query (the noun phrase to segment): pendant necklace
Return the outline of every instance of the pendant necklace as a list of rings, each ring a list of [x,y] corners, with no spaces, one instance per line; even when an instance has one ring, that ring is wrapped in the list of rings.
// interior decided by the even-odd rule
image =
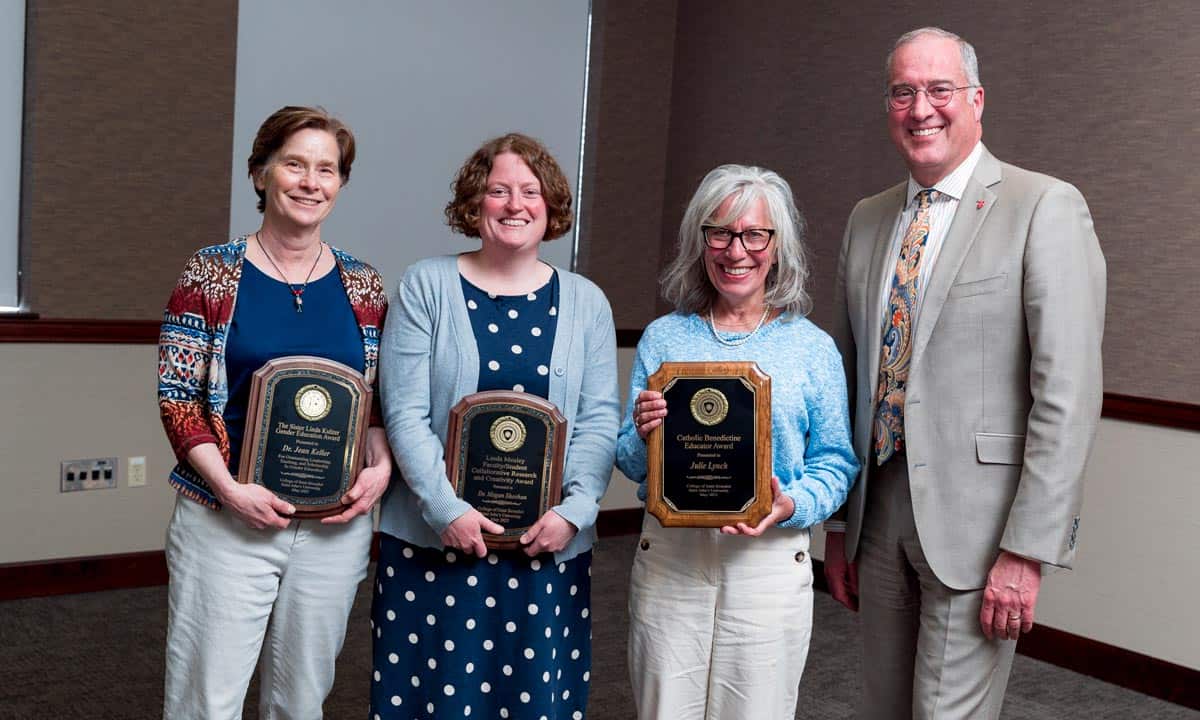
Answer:
[[[318,253],[311,268],[303,282],[298,288],[288,280],[286,276],[275,262],[267,251],[260,238],[260,233],[256,232],[255,238],[265,257],[267,258],[271,265],[284,281],[293,295],[295,308],[297,314],[303,312],[303,301],[302,296],[323,253],[323,243],[319,243],[318,248]]]
[[[763,326],[771,310],[771,306],[767,304],[756,326],[747,335],[735,340],[729,340],[723,337],[717,329],[714,319],[711,306],[708,310],[708,320],[713,334],[716,340],[721,344],[730,347],[735,347],[743,345],[751,339]]]

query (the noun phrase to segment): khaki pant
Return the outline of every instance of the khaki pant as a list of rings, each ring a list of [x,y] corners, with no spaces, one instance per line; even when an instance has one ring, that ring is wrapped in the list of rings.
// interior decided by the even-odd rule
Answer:
[[[863,693],[859,710],[860,720],[985,720],[998,718],[1015,651],[1016,641],[986,639],[978,622],[984,589],[957,591],[942,584],[928,566],[915,526],[907,471],[903,458],[886,463],[869,486],[867,510],[857,555],[863,642]]]
[[[640,720],[792,720],[811,635],[812,611],[812,574],[808,531],[773,528],[759,537],[721,535],[718,529],[664,528],[647,513],[631,573],[629,661],[634,696]]]
[[[348,615],[359,583],[366,575],[372,531],[371,516],[359,516],[346,525],[321,525],[318,520],[298,520],[281,530],[252,530],[228,511],[214,511],[180,496],[167,532],[166,556],[170,575],[164,709],[164,719],[240,720],[244,696],[261,653],[259,713],[262,720],[321,718],[323,702],[332,685],[336,658],[343,644]]]

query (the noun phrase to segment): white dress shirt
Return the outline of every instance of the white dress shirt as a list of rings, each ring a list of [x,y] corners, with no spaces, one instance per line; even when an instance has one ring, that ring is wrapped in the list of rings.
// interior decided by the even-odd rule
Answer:
[[[914,334],[918,323],[928,281],[950,227],[967,184],[972,175],[983,150],[983,143],[978,141],[972,151],[961,164],[932,187],[940,196],[931,203],[929,222],[930,227],[924,248],[924,253],[918,281],[916,304],[912,311],[912,330]],[[894,227],[892,245],[888,256],[890,260],[884,264],[879,306],[880,310],[880,332],[890,325],[889,300],[902,241],[918,209],[916,195],[925,188],[915,181],[910,174],[907,184],[907,204],[900,214]]]

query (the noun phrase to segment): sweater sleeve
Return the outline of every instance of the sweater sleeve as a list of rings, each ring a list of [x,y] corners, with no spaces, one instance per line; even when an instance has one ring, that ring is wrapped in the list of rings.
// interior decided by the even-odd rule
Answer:
[[[783,490],[796,502],[793,516],[779,524],[784,527],[806,528],[824,520],[843,504],[858,472],[858,464],[851,445],[846,386],[840,355],[829,338],[825,336],[809,360],[810,367],[805,388],[805,409],[809,421],[802,462],[803,466],[797,474],[798,479]]]
[[[563,483],[563,501],[553,509],[580,530],[594,525],[599,511],[599,505],[611,478],[617,429],[620,418],[617,381],[617,356],[614,324],[610,307],[597,288],[597,310],[585,331],[586,355],[574,425],[571,429],[566,453]]]
[[[382,412],[390,446],[404,480],[416,497],[423,518],[436,533],[440,534],[457,518],[471,509],[471,505],[456,496],[447,478],[442,442],[431,426],[431,372],[434,319],[436,315],[434,292],[416,271],[409,269],[389,306],[389,314],[382,334],[379,367]]]
[[[205,286],[208,281],[204,258],[198,254],[190,258],[170,297],[165,311],[158,344],[158,400],[161,421],[175,455],[183,463],[192,448],[205,443],[217,444],[226,460],[230,451],[222,427],[220,433],[211,424],[222,419],[207,412],[207,393],[215,330],[205,315],[206,305]]]
[[[653,349],[654,342],[652,329],[648,327],[638,344],[629,383],[629,394],[623,419],[618,433],[616,455],[616,463],[619,470],[627,477],[639,485],[637,493],[639,498],[644,501],[646,494],[647,456],[646,443],[638,434],[633,422],[634,407],[638,394],[646,388],[648,378],[651,373],[651,363],[657,369],[657,354]]]

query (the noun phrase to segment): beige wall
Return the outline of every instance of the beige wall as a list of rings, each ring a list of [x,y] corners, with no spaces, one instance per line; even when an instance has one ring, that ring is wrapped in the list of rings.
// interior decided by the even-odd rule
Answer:
[[[174,459],[159,423],[155,392],[157,352],[155,346],[0,344],[0,394],[4,399],[0,422],[0,488],[4,488],[0,511],[0,563],[159,550],[164,547],[164,531],[175,496],[164,480]],[[119,456],[121,478],[118,488],[67,493],[59,493],[60,462],[64,460]],[[147,457],[147,487],[128,488],[123,477],[128,456]]]
[[[175,460],[159,423],[155,392],[157,353],[155,346],[128,345],[0,344],[0,397],[5,398],[0,419],[0,481],[4,499],[0,504],[0,564],[161,550],[175,495],[165,479]],[[121,477],[117,489],[59,493],[60,462],[64,460],[119,456]],[[633,484],[615,472],[603,509],[638,506]],[[128,488],[124,472],[128,456],[147,457],[147,487]],[[633,350],[621,352],[621,377],[627,378]]]

